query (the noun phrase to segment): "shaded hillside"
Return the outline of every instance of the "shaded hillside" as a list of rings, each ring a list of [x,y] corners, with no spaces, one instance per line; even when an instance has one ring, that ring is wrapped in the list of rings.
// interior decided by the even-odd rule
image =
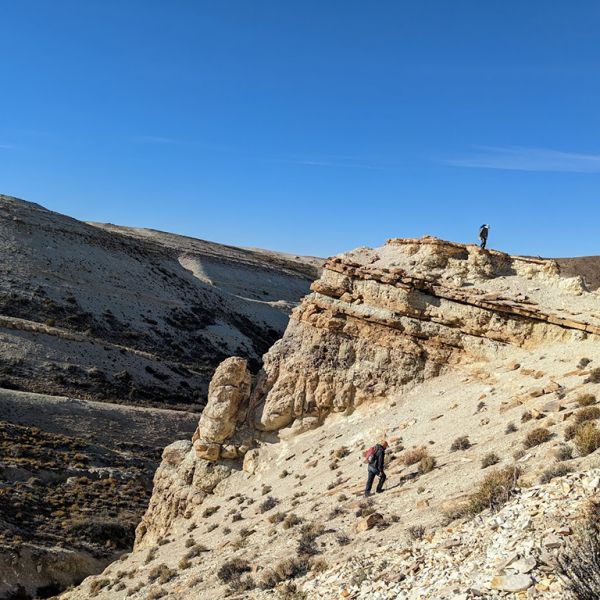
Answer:
[[[583,277],[588,287],[592,290],[600,288],[600,256],[588,256],[586,257],[562,258],[555,259],[559,266],[562,274],[566,277],[579,276]]]
[[[0,387],[133,404],[180,407],[201,404],[205,399],[207,384],[217,363],[233,353],[246,357],[256,371],[263,353],[284,331],[290,310],[308,290],[311,281],[319,274],[314,260],[290,257],[272,252],[240,249],[153,231],[87,224],[47,210],[38,205],[0,195]]]

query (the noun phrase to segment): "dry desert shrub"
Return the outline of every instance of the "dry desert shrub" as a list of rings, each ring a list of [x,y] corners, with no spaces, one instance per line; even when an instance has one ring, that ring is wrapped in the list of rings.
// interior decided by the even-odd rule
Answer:
[[[105,578],[99,579],[94,580],[90,586],[89,591],[91,596],[94,597],[105,587],[110,584],[110,580]]]
[[[600,383],[600,368],[595,368],[590,371],[590,372],[589,376],[584,380],[584,383],[596,383],[594,384]]]
[[[326,560],[325,560],[321,558],[316,558],[318,559],[314,559],[311,563],[310,570],[315,573],[321,573],[327,570],[329,566]]]
[[[450,451],[453,452],[460,450],[466,450],[471,447],[471,443],[468,436],[460,436],[454,440],[450,447]]]
[[[273,567],[265,570],[260,580],[260,587],[264,589],[271,589],[281,582],[301,576],[306,574],[308,570],[308,561],[296,557],[283,559]]]
[[[418,541],[423,539],[425,532],[424,526],[420,525],[415,525],[407,528],[407,532],[408,536],[411,540]]]
[[[577,402],[580,407],[585,407],[590,406],[596,404],[596,395],[589,393],[582,393],[577,398]]]
[[[529,432],[525,438],[523,444],[525,448],[532,448],[548,441],[552,438],[552,434],[547,428],[543,427],[538,427]]]
[[[148,577],[148,581],[151,582],[158,580],[159,583],[163,584],[168,582],[176,576],[176,572],[171,569],[164,563],[159,565],[152,568],[149,573]]]
[[[577,431],[577,425],[573,424],[570,424],[565,428],[564,433],[564,437],[565,441],[569,441],[573,439],[574,438]]]
[[[573,471],[572,467],[565,464],[559,464],[551,467],[543,472],[540,478],[540,483],[543,484],[550,482],[553,478],[565,476]]]
[[[567,542],[565,548],[557,557],[557,569],[562,578],[566,583],[566,590],[574,600],[597,600],[600,596],[600,504],[591,501],[585,510],[582,523],[575,529],[574,533]]]
[[[272,509],[278,504],[278,500],[272,497],[273,496],[268,496],[266,500],[262,502],[259,506],[259,510],[262,514],[263,513],[267,512]]]
[[[496,464],[501,460],[495,452],[488,452],[482,459],[481,465],[482,469],[492,466]]]
[[[227,583],[233,582],[237,579],[240,579],[243,574],[250,571],[251,567],[248,561],[238,558],[234,558],[223,563],[217,572],[217,576],[222,582]]]
[[[600,432],[594,423],[588,422],[579,426],[575,434],[574,441],[576,448],[582,456],[586,456],[591,453],[600,448]]]
[[[570,445],[563,444],[557,448],[555,456],[557,461],[561,462],[562,461],[571,460],[573,457],[573,449]]]
[[[490,472],[483,480],[476,491],[470,497],[467,509],[470,514],[477,514],[486,509],[496,510],[514,496],[517,490],[517,484],[521,473],[519,468],[515,466],[510,466]]]
[[[506,427],[505,432],[507,434],[513,433],[517,431],[518,430],[516,426],[513,422],[509,422]]]
[[[286,517],[285,513],[283,512],[276,512],[268,517],[267,519],[270,523],[274,524],[282,522]]]
[[[428,456],[428,452],[426,448],[422,447],[418,448],[409,449],[403,452],[400,458],[401,462],[406,466],[409,466],[420,462],[424,457]]]
[[[596,406],[587,406],[577,411],[575,415],[575,421],[578,423],[582,423],[588,421],[595,420],[600,418],[600,407]]]
[[[437,463],[436,459],[429,455],[425,455],[419,462],[419,473],[424,474],[429,472],[433,470]]]
[[[302,523],[302,519],[299,517],[294,513],[289,513],[285,518],[281,526],[285,529],[290,529],[290,528]]]

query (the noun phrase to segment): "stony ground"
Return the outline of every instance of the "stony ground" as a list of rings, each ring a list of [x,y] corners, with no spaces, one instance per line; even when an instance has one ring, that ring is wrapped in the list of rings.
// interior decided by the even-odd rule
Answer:
[[[159,598],[281,597],[334,598],[344,591],[354,597],[371,598],[380,586],[383,597],[431,598],[462,597],[472,588],[491,597],[490,580],[504,572],[493,560],[513,551],[524,552],[519,536],[512,544],[513,521],[521,518],[521,506],[531,508],[550,494],[557,510],[574,511],[589,487],[587,479],[574,486],[573,504],[561,504],[558,492],[532,491],[543,476],[551,480],[556,466],[582,473],[597,464],[596,453],[582,457],[571,441],[565,441],[565,429],[579,417],[579,397],[600,392],[593,365],[600,362],[599,350],[595,343],[581,342],[574,346],[556,345],[537,352],[511,351],[489,363],[468,365],[383,402],[360,406],[352,415],[332,415],[321,427],[273,444],[264,443],[254,461],[253,472],[235,471],[198,505],[170,523],[161,538],[148,538],[132,555],[110,566],[102,575],[89,579],[67,598]],[[459,510],[488,472],[515,464],[522,470],[518,503],[495,516],[484,516],[461,526],[465,517],[452,524]],[[384,436],[391,440],[386,493],[364,500],[361,495],[365,472],[362,453],[370,444]],[[537,570],[528,585],[529,597],[558,598],[556,581]],[[431,470],[403,464],[410,451],[424,447],[437,463]],[[557,515],[555,524],[534,518],[532,538],[536,543],[563,522]],[[220,570],[233,560],[246,561],[249,569],[240,579]],[[540,428],[548,428],[548,440],[529,448],[524,444],[529,433]],[[285,596],[279,581],[291,581],[306,595]],[[381,515],[381,521],[361,531],[365,517],[374,512]],[[192,445],[183,441],[174,455],[188,456]],[[486,534],[498,527],[503,518],[507,524],[494,541]],[[423,528],[424,540],[415,545],[411,531]],[[468,443],[453,451],[453,441],[467,435]],[[482,545],[472,548],[478,532],[486,532]],[[496,455],[491,466],[482,462],[491,452]],[[428,586],[441,590],[439,596],[427,595]],[[470,553],[472,564],[462,560],[462,553]],[[464,570],[454,569],[453,559],[464,565]],[[475,565],[480,574],[468,571]]]

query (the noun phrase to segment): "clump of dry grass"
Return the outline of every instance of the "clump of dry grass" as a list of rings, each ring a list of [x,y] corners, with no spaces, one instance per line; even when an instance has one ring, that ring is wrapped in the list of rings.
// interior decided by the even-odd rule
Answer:
[[[595,424],[587,421],[578,427],[574,438],[574,442],[577,449],[582,456],[586,456],[591,453],[600,448],[600,430],[598,430]]]
[[[489,452],[482,458],[481,465],[482,469],[484,469],[494,465],[498,463],[500,460],[499,456],[494,452]]]
[[[573,459],[573,449],[570,445],[563,444],[558,447],[555,453],[556,459],[559,462]]]
[[[595,384],[600,383],[600,368],[595,368],[590,371],[589,375],[584,381],[584,383],[593,383]]]
[[[498,469],[489,473],[482,481],[477,489],[470,497],[467,507],[467,511],[471,514],[476,514],[488,508],[492,510],[496,510],[514,496],[517,490],[517,483],[521,473],[519,468],[515,466],[510,466],[502,469]]]
[[[544,443],[548,441],[552,438],[552,433],[547,428],[543,427],[538,427],[529,432],[525,438],[523,442],[524,447],[529,449]]]
[[[596,395],[589,393],[583,393],[578,396],[576,400],[580,407],[587,407],[596,404]]]
[[[341,459],[349,455],[350,451],[347,447],[343,446],[342,446],[335,451],[335,456],[337,459]]]
[[[471,443],[468,436],[460,436],[455,439],[451,445],[450,450],[452,452],[469,449],[471,447]]]
[[[273,496],[268,496],[266,500],[262,502],[259,506],[259,510],[262,514],[263,513],[267,512],[272,509],[278,504],[278,500],[272,497]]]
[[[308,570],[308,561],[295,557],[291,557],[281,561],[271,568],[265,570],[262,575],[260,581],[260,587],[264,589],[271,589],[281,582],[304,575]]]
[[[217,577],[226,584],[240,578],[242,574],[249,572],[251,568],[250,564],[246,560],[239,558],[234,558],[223,563],[217,572]]]
[[[435,458],[427,454],[427,455],[422,458],[419,462],[419,468],[418,466],[419,473],[424,474],[429,472],[433,470],[436,466],[437,462]]]
[[[176,572],[171,569],[165,564],[163,563],[152,568],[148,575],[148,581],[151,582],[158,580],[159,583],[163,584],[168,582],[176,576]]]
[[[565,441],[569,441],[573,439],[574,438],[577,431],[577,425],[573,424],[570,424],[565,428],[564,433],[564,437]]]
[[[578,410],[575,416],[575,421],[578,423],[582,423],[587,421],[591,421],[600,418],[600,406],[587,406]]]
[[[420,525],[414,525],[407,528],[407,532],[408,536],[411,540],[417,541],[422,540],[425,534],[425,530],[424,526]]]
[[[553,479],[557,477],[561,477],[568,474],[572,472],[573,469],[569,466],[565,464],[559,464],[551,467],[543,472],[540,478],[540,483],[544,484],[549,482]]]
[[[557,569],[563,580],[567,582],[567,592],[577,600],[595,600],[600,597],[600,505],[596,502],[590,502],[584,511],[582,523],[575,529],[574,533],[568,540],[565,547],[559,554],[557,558]]]
[[[281,526],[285,529],[290,529],[290,528],[302,523],[303,520],[295,514],[293,513],[289,513],[285,518]]]
[[[419,463],[422,459],[428,456],[428,450],[424,447],[409,449],[403,452],[400,458],[401,462],[406,466],[408,466]]]

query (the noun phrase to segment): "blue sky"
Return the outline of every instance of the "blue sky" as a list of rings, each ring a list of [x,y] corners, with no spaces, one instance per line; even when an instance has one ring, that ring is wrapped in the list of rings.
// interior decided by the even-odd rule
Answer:
[[[324,256],[362,245],[380,245],[387,237],[433,235],[459,241],[474,241],[480,224],[491,223],[490,246],[511,252],[548,256],[600,254],[598,227],[600,214],[600,6],[597,2],[441,0],[363,2],[359,0],[248,1],[135,0],[0,0],[0,190],[81,219],[157,228],[222,242]]]

